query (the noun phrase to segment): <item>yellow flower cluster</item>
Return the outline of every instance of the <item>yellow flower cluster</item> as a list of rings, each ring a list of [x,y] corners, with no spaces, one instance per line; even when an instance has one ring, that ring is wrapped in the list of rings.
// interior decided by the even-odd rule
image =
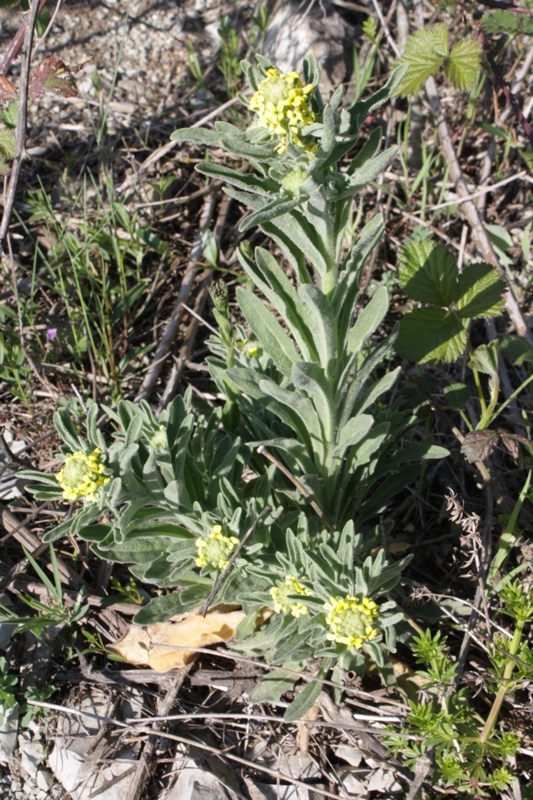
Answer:
[[[196,541],[196,546],[198,550],[198,556],[195,561],[197,567],[207,566],[220,569],[224,569],[227,565],[232,552],[239,543],[239,539],[235,536],[227,537],[222,534],[222,525],[215,525],[207,538],[200,537]]]
[[[66,457],[63,468],[59,471],[56,477],[63,491],[63,496],[65,500],[72,502],[84,497],[88,502],[95,502],[95,495],[98,488],[108,482],[110,478],[104,476],[104,464],[100,463],[101,450],[97,448],[87,456],[82,450]]]
[[[317,151],[317,144],[305,144],[300,137],[300,129],[305,125],[309,125],[315,121],[315,113],[308,108],[308,99],[313,90],[313,84],[303,86],[300,77],[297,72],[280,73],[278,69],[272,68],[267,70],[267,76],[259,85],[249,104],[250,109],[257,112],[260,126],[268,128],[269,132],[280,137],[280,141],[276,148],[277,153],[282,154],[286,152],[288,140],[288,132],[290,131],[293,143],[307,152],[311,155]]]
[[[323,605],[327,612],[326,622],[331,631],[327,635],[327,639],[347,645],[347,647],[359,649],[365,641],[370,641],[378,635],[379,631],[372,623],[379,617],[379,607],[374,601],[365,596],[359,598],[348,594],[345,598],[330,597],[330,602]]]
[[[269,592],[274,602],[274,609],[276,613],[289,613],[296,618],[302,615],[308,614],[308,607],[301,603],[295,602],[287,596],[297,594],[304,596],[311,596],[311,592],[307,588],[300,584],[295,576],[289,575],[282,584],[271,588]]]

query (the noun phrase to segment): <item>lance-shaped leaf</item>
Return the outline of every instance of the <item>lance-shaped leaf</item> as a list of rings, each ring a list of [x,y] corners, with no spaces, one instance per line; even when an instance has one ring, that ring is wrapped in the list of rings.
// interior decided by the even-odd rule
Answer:
[[[399,365],[396,369],[392,370],[384,375],[374,383],[370,384],[366,392],[360,395],[351,413],[358,415],[374,404],[381,396],[389,391],[396,381],[401,370]]]
[[[301,362],[294,365],[292,372],[292,379],[296,387],[305,392],[312,401],[324,432],[324,443],[332,443],[335,432],[334,400],[330,386],[325,376],[324,370],[317,364],[306,362]]]
[[[388,292],[385,287],[379,286],[368,304],[359,314],[356,321],[351,329],[347,338],[346,351],[349,356],[353,354],[358,354],[368,339],[377,329],[383,320],[389,308],[389,301]]]
[[[252,293],[240,287],[237,291],[237,299],[240,307],[250,327],[257,337],[263,348],[273,360],[276,366],[286,377],[290,377],[292,366],[301,359],[292,340],[277,321],[271,312],[267,310],[263,302]]]
[[[342,427],[347,423],[351,416],[353,416],[357,401],[371,373],[375,368],[384,358],[390,350],[397,334],[396,329],[391,336],[372,349],[370,353],[358,370],[356,375],[348,390],[343,406],[341,418],[339,423]]]
[[[289,198],[289,200],[283,200],[277,197],[268,203],[260,210],[253,213],[244,219],[238,228],[243,232],[255,226],[275,219],[285,214],[295,208],[307,199],[306,197]]]
[[[78,96],[78,91],[75,80],[69,68],[60,59],[53,57],[47,57],[36,69],[31,79],[28,89],[28,94],[33,97],[37,97],[41,95],[45,92],[52,92],[67,98]]]
[[[382,132],[382,127],[378,127],[372,131],[372,132],[359,152],[352,161],[347,171],[347,175],[352,175],[357,170],[361,168],[366,162],[374,157],[378,153],[381,146]]]
[[[252,173],[244,173],[231,169],[220,164],[210,163],[197,165],[196,171],[200,173],[226,182],[238,188],[253,192],[267,197],[272,193],[278,190],[278,183],[272,180],[262,178]]]
[[[318,353],[321,366],[328,374],[337,356],[335,334],[335,326],[331,306],[323,292],[317,287],[313,285],[304,285],[299,288],[298,294],[309,310],[309,319],[310,327],[313,332],[315,346]]]
[[[467,338],[467,331],[453,313],[442,308],[424,307],[410,312],[400,321],[400,330],[395,346],[398,353],[418,362],[422,363],[441,360],[449,363],[454,361],[462,355],[466,346]]]
[[[324,450],[322,436],[322,427],[314,406],[310,399],[301,392],[293,391],[280,387],[272,381],[264,379],[260,382],[260,387],[266,395],[277,401],[278,407],[271,407],[280,418],[294,429],[308,448],[310,453],[317,453],[321,460],[324,456]]]
[[[337,436],[337,443],[333,454],[335,458],[340,459],[344,456],[346,449],[359,443],[373,425],[374,420],[371,415],[361,414],[349,420],[347,424],[340,429]]]
[[[379,241],[384,231],[384,223],[382,214],[378,214],[363,228],[358,240],[350,252],[339,278],[332,300],[333,315],[337,322],[338,339],[340,343],[344,342],[353,317],[355,302],[359,289],[361,276],[365,260]]]
[[[346,192],[340,193],[339,197],[350,196],[377,178],[380,173],[388,166],[395,157],[398,150],[398,146],[392,146],[382,153],[367,161],[361,166],[353,170],[351,174]]]
[[[398,278],[401,285],[410,298],[421,302],[443,307],[449,307],[455,297],[457,270],[455,259],[445,248],[430,241],[409,244],[401,248],[399,256]]]
[[[481,262],[467,266],[459,277],[456,293],[455,306],[458,316],[464,319],[499,316],[504,307],[504,300],[502,296],[506,289],[506,285],[495,268],[485,262]]]
[[[482,50],[480,43],[471,38],[466,38],[459,41],[454,47],[445,62],[445,70],[447,75],[452,81],[455,87],[463,91],[469,91],[473,88],[480,65],[480,58]]]
[[[309,323],[309,312],[298,296],[296,290],[287,277],[272,254],[262,248],[257,248],[255,252],[255,262],[239,249],[237,253],[240,263],[256,285],[285,320],[305,360],[316,360],[318,356]]]
[[[215,131],[204,128],[185,128],[174,131],[169,138],[174,141],[183,142],[187,142],[209,146],[221,147],[221,136]]]

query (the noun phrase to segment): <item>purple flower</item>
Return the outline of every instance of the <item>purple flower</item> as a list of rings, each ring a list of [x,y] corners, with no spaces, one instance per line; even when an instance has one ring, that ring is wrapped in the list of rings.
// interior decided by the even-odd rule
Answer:
[[[53,341],[56,337],[58,332],[58,328],[48,328],[46,332],[47,338],[49,341]]]

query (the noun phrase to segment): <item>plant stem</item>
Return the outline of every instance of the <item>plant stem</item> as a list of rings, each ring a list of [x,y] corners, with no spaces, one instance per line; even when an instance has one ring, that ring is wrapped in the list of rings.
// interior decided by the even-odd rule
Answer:
[[[491,736],[495,727],[500,710],[508,690],[508,685],[512,675],[515,666],[513,658],[517,654],[522,636],[525,620],[517,620],[514,634],[509,652],[510,657],[505,667],[501,685],[479,739],[480,742],[483,746]]]

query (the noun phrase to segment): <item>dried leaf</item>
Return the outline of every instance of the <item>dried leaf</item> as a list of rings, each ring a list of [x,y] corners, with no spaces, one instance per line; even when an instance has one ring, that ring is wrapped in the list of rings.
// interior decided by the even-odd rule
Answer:
[[[62,95],[67,98],[77,96],[78,94],[77,86],[69,68],[60,59],[53,57],[48,57],[37,68],[34,73],[30,82],[28,90],[29,95],[33,97],[38,97],[45,92],[51,92]]]
[[[17,98],[18,94],[17,88],[4,76],[0,76],[0,100],[9,102]]]
[[[230,605],[218,605],[209,611],[205,617],[197,613],[192,613],[174,617],[166,622],[143,626],[131,625],[125,635],[109,648],[128,662],[137,666],[148,666],[158,672],[164,672],[184,666],[194,658],[195,654],[192,649],[172,649],[205,647],[215,643],[228,641],[235,635],[236,627],[244,617],[244,613],[239,607]]]
[[[478,461],[483,461],[490,456],[499,439],[499,435],[497,431],[491,430],[483,430],[481,431],[475,431],[467,433],[461,446],[461,452],[470,463]]]

